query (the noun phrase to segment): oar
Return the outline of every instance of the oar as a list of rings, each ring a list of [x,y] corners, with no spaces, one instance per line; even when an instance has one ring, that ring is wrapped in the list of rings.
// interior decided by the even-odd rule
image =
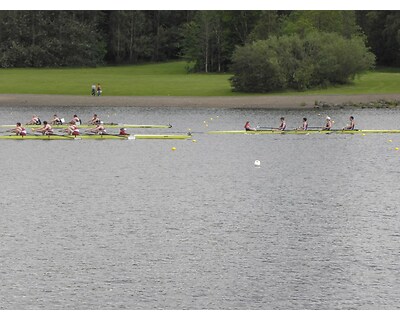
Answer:
[[[271,127],[261,126],[257,126],[256,129],[259,130],[275,130],[278,128]]]
[[[7,129],[9,130],[1,131],[0,132],[0,133],[4,133],[11,132],[13,132],[11,131],[15,129]]]
[[[112,134],[104,133],[102,134],[98,134],[101,136],[111,136],[120,137],[121,139],[126,138],[127,138],[131,135],[126,135]]]
[[[52,133],[54,134],[44,135],[45,136],[51,136],[49,137],[53,136],[64,137],[71,139],[74,139],[75,137],[70,135],[62,134],[56,134]]]

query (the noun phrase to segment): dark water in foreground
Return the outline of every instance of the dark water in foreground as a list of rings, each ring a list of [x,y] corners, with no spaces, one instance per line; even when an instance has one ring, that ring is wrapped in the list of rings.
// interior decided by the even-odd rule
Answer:
[[[0,235],[2,245],[0,249],[0,309],[398,309],[400,305],[400,253],[399,184],[400,135],[261,135],[208,135],[200,133],[193,135],[197,142],[185,141],[1,141]],[[254,124],[275,125],[281,115],[286,115],[289,127],[298,126],[303,115],[308,116],[312,125],[321,125],[326,114],[316,112],[225,109],[134,109],[101,108],[81,110],[81,117],[87,119],[94,111],[113,122],[173,124],[170,130],[136,130],[131,132],[185,132],[189,127],[195,132],[224,129],[240,129],[248,118]],[[329,113],[339,127],[343,126],[351,112],[362,128],[399,128],[400,110],[334,110]],[[28,109],[1,108],[0,123],[12,123],[30,118],[32,111]],[[36,110],[44,119],[56,111],[67,118],[77,110],[66,108],[58,110]],[[254,166],[255,159],[262,161],[259,168]]]

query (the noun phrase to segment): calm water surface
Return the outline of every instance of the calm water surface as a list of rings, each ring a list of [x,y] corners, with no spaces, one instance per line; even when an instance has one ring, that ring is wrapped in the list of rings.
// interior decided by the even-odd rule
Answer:
[[[35,111],[45,120],[55,112],[68,119],[76,112],[86,120],[96,111],[105,121],[152,124],[173,124],[173,129],[131,129],[131,133],[185,132],[190,128],[196,141],[9,141],[1,140],[0,236],[2,245],[0,249],[0,309],[400,309],[400,253],[399,184],[400,135],[208,135],[201,132],[210,130],[241,129],[247,119],[255,125],[277,126],[281,115],[285,116],[289,127],[300,126],[302,116],[308,116],[311,125],[322,125],[327,114],[320,111],[281,111],[254,109],[226,109],[88,108],[80,110],[69,107],[54,109],[0,108],[0,123],[26,122]],[[399,128],[400,109],[339,109],[328,112],[338,128],[345,125],[350,115],[354,115],[360,128]],[[262,161],[259,168],[254,166],[255,159]]]

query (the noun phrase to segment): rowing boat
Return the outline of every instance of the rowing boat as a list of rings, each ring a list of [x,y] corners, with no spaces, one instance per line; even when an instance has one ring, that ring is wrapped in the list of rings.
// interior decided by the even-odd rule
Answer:
[[[367,134],[376,133],[374,134],[383,133],[392,134],[396,133],[396,134],[400,133],[400,129],[381,129],[363,130],[358,130],[288,130],[284,131],[278,130],[258,130],[254,131],[238,130],[233,130],[211,131],[206,132],[209,134],[251,134],[255,135],[262,134],[318,134],[333,134],[331,133],[340,134]]]
[[[81,135],[74,137],[76,136],[68,135],[29,135],[25,136],[10,135],[6,136],[0,136],[0,139],[7,140],[82,140],[82,139],[101,140],[111,139],[118,140],[125,140],[129,138],[127,136],[107,135]]]
[[[102,125],[108,128],[122,128],[120,127],[129,128],[152,128],[157,129],[172,128],[172,125],[157,125],[135,124],[125,124],[109,123],[105,123]],[[55,129],[59,128],[60,129],[67,128],[71,125],[69,124],[64,124],[60,125],[53,125],[51,126]],[[84,124],[77,126],[80,128],[92,128],[96,127],[96,125]],[[44,125],[24,125],[24,127],[29,128],[39,128],[43,126]],[[0,125],[0,127],[5,128],[11,128],[15,127],[15,123],[14,125],[5,124],[7,125]]]
[[[188,135],[108,135],[105,134],[101,135],[81,135],[77,136],[67,135],[34,135],[20,136],[14,135],[0,136],[0,140],[88,140],[124,140],[147,139],[189,139],[192,137]]]

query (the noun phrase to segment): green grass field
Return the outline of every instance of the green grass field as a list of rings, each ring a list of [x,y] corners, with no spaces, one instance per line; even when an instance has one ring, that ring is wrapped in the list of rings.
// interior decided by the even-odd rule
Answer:
[[[44,68],[40,69],[26,68],[0,69],[0,93],[7,94],[52,94],[75,95],[89,95],[92,83],[101,83],[103,90],[103,94],[109,96],[241,96],[246,95],[232,92],[229,81],[231,74],[194,74],[186,72],[186,61],[164,63],[110,67],[86,68]],[[399,93],[400,87],[400,69],[383,69],[366,73],[358,77],[353,84],[303,92],[286,92],[274,93],[280,95],[335,94],[362,94]]]

